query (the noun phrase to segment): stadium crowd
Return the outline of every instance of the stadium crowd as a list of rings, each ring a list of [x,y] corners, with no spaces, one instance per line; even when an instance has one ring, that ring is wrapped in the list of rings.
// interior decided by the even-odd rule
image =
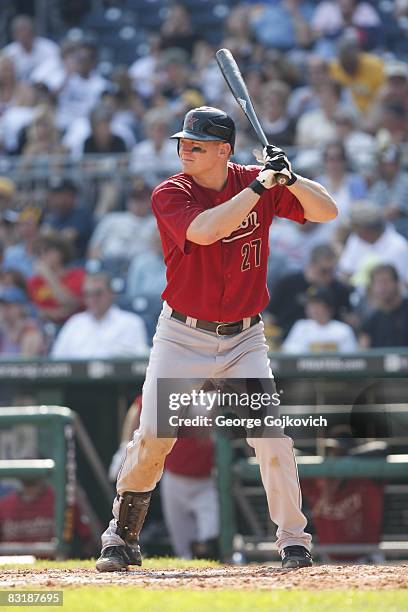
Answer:
[[[167,136],[178,130],[188,109],[207,104],[227,110],[237,123],[236,163],[257,163],[253,151],[258,142],[225,85],[215,62],[215,49],[227,46],[236,56],[270,142],[287,150],[295,170],[320,181],[336,199],[340,214],[334,223],[301,225],[275,218],[270,233],[269,305],[263,316],[271,349],[288,352],[333,351],[351,352],[371,347],[408,347],[408,148],[407,144],[408,76],[408,3],[404,0],[392,2],[284,0],[227,4],[198,0],[179,3],[108,0],[95,15],[86,3],[62,14],[60,36],[37,34],[33,17],[21,14],[10,16],[8,42],[0,52],[0,359],[51,355],[52,359],[144,355],[148,350],[161,304],[165,273],[158,234],[150,206],[150,192],[159,181],[180,169],[176,146]],[[109,48],[109,40],[123,36],[123,48]],[[133,48],[118,24],[126,26]],[[127,23],[145,23],[135,30]]]

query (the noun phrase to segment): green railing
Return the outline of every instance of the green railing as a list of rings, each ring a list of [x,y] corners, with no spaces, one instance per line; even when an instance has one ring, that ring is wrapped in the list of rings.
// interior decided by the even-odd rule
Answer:
[[[40,453],[48,456],[42,459],[1,459],[0,464],[0,478],[46,478],[53,487],[55,495],[55,537],[52,542],[39,542],[31,546],[31,544],[14,545],[3,542],[0,546],[0,552],[17,553],[26,552],[31,548],[33,553],[40,552],[45,553],[50,556],[63,557],[68,553],[73,533],[73,521],[75,486],[74,413],[68,408],[56,406],[34,406],[32,407],[6,407],[0,408],[0,431],[3,432],[22,424],[31,424],[39,430],[39,435],[43,437],[43,443]]]

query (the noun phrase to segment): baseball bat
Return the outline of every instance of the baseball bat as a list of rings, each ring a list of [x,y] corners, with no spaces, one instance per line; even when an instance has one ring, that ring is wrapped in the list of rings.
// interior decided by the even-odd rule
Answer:
[[[221,49],[216,52],[216,59],[221,72],[233,95],[239,105],[250,123],[260,141],[264,147],[269,144],[254,108],[248,91],[238,66],[231,52],[227,49]],[[282,174],[277,174],[276,181],[281,185],[286,185],[289,178]]]

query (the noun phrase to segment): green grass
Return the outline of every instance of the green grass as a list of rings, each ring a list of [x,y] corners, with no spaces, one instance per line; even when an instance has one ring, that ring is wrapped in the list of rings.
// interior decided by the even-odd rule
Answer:
[[[170,557],[159,557],[155,558],[143,558],[143,568],[152,570],[167,569],[203,568],[210,567],[216,567],[220,565],[218,562],[205,560],[187,560]],[[16,569],[32,568],[37,569],[72,569],[87,568],[91,569],[95,568],[95,559],[81,560],[73,559],[59,561],[49,560],[38,560],[33,564],[1,564],[0,568],[9,569],[15,568]]]
[[[250,612],[257,611],[294,612],[402,612],[408,609],[408,591],[363,592],[359,591],[323,591],[319,592],[295,590],[266,592],[225,590],[219,591],[160,590],[150,591],[137,588],[117,587],[98,587],[64,588],[64,605],[59,609],[63,612],[114,612],[122,610],[129,612],[135,611],[156,612],[219,612]],[[38,606],[34,610],[56,610],[57,608]]]

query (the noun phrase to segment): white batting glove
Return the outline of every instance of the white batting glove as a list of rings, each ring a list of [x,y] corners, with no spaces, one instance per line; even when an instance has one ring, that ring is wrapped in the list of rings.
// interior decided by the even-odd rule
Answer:
[[[277,184],[276,179],[276,174],[278,173],[271,169],[264,167],[259,173],[256,178],[256,179],[265,189],[269,189],[273,187]]]

